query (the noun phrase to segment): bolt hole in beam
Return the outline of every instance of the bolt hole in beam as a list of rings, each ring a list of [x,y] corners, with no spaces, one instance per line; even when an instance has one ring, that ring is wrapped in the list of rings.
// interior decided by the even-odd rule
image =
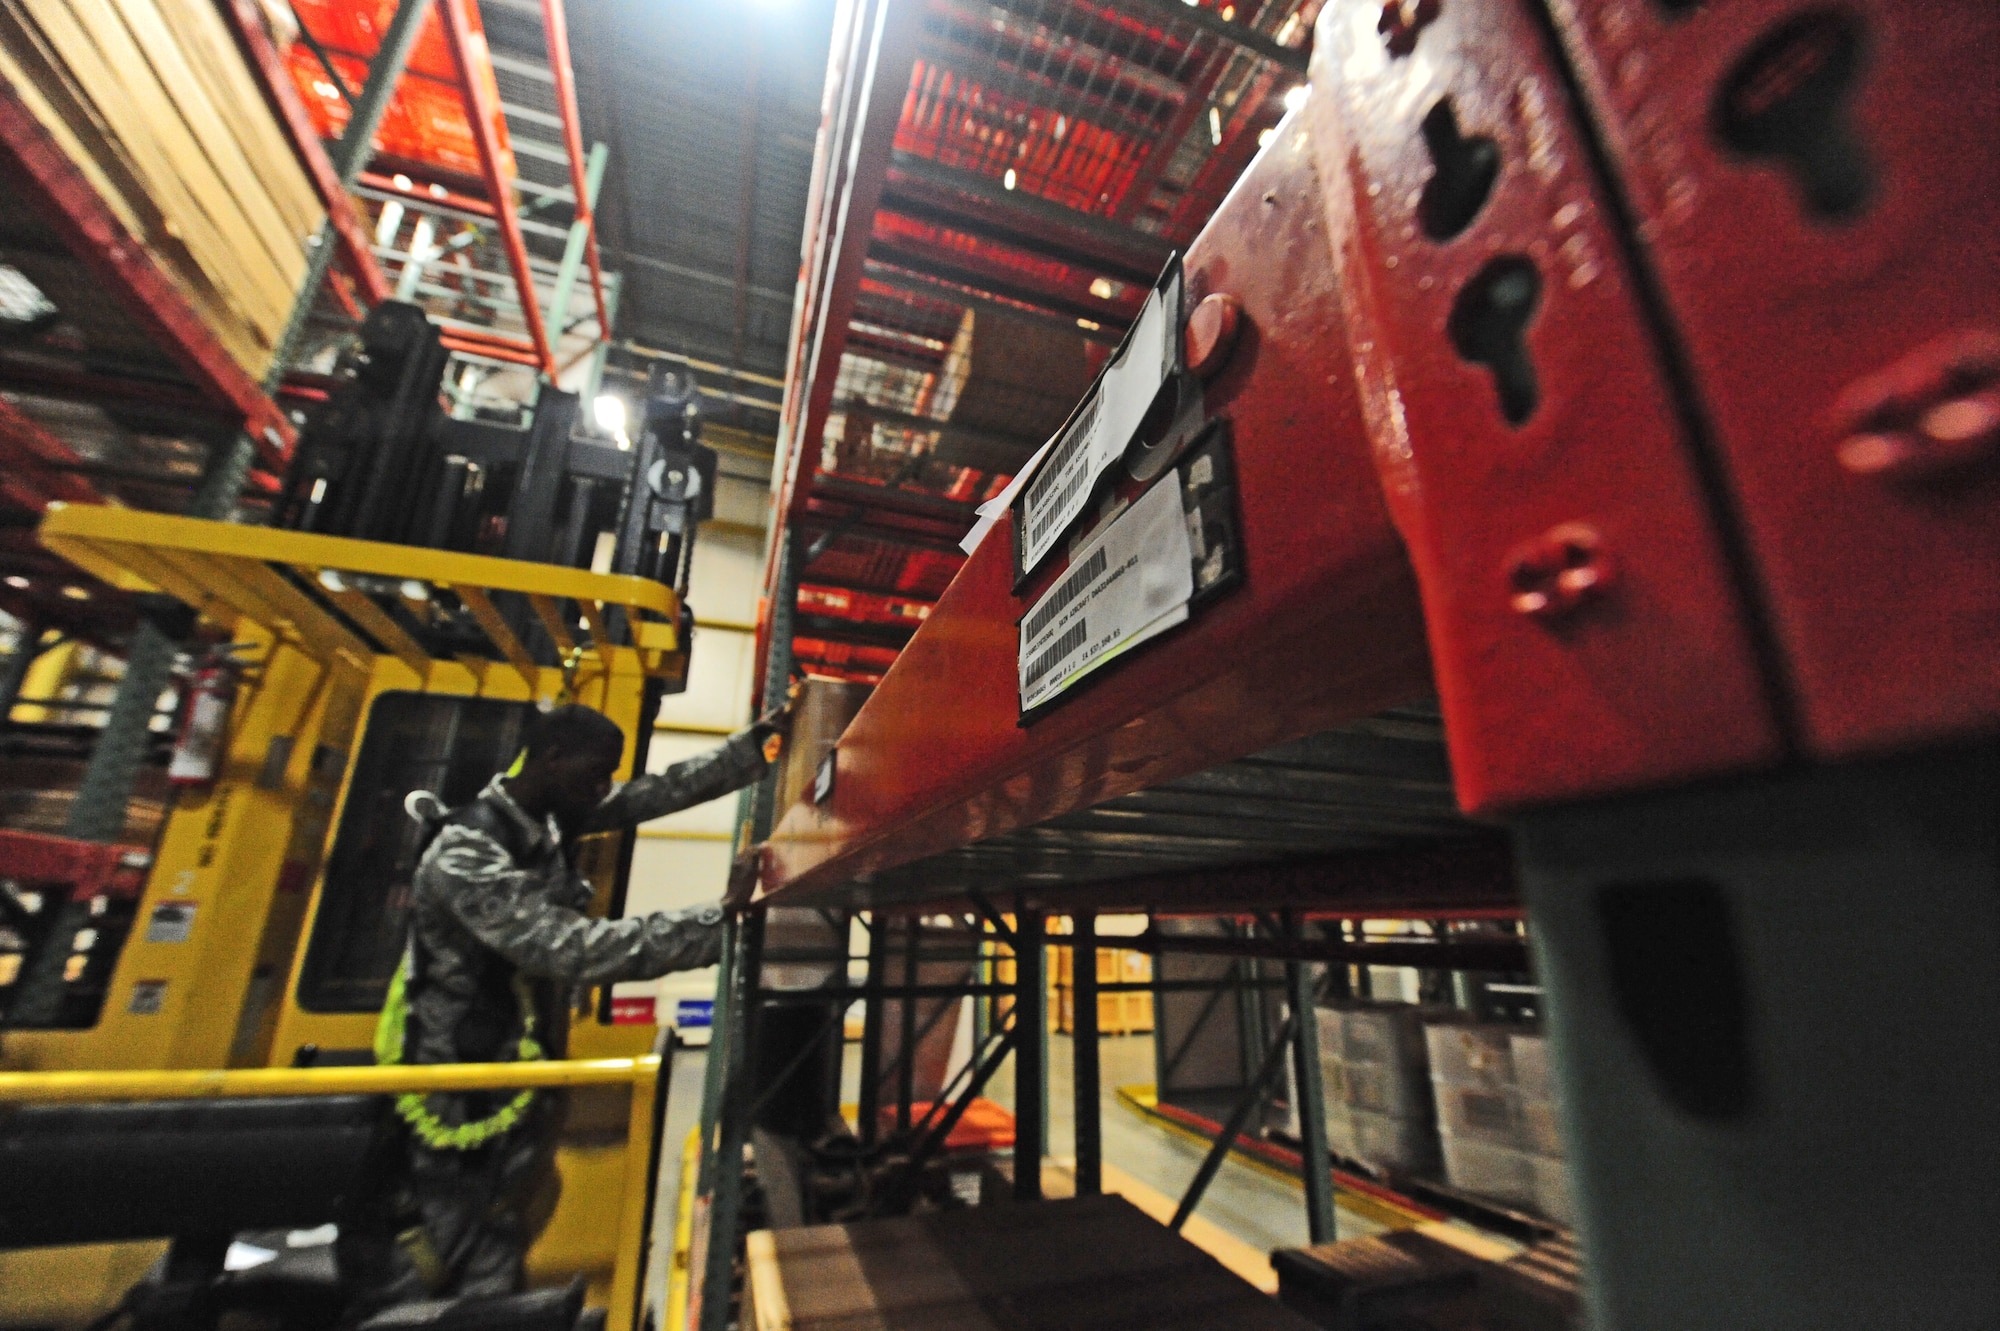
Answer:
[[[1491,260],[1469,280],[1456,299],[1446,327],[1454,348],[1464,360],[1486,367],[1492,375],[1505,419],[1517,428],[1531,418],[1539,404],[1539,386],[1525,334],[1539,306],[1542,282],[1535,264],[1523,255],[1506,255]]]
[[[1462,135],[1451,98],[1446,97],[1434,105],[1421,124],[1422,135],[1435,167],[1418,203],[1419,220],[1427,236],[1434,241],[1446,241],[1463,233],[1485,205],[1499,172],[1501,161],[1498,145],[1489,135]]]
[[[1789,175],[1807,211],[1818,219],[1835,222],[1851,220],[1864,212],[1873,192],[1873,173],[1866,150],[1849,119],[1865,56],[1863,34],[1858,20],[1844,12],[1823,9],[1802,13],[1774,28],[1746,51],[1719,85],[1711,114],[1714,133],[1734,153],[1751,161],[1770,161]]]
[[[1605,884],[1597,891],[1596,908],[1604,936],[1612,986],[1621,1017],[1652,1072],[1663,1097],[1688,1114],[1709,1121],[1731,1121],[1748,1113],[1753,1101],[1748,999],[1733,917],[1722,889],[1711,880],[1690,879]]]

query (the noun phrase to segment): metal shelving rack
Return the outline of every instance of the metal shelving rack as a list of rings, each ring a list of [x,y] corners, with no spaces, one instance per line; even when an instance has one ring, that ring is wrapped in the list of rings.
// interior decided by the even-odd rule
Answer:
[[[1995,1230],[1990,1172],[1939,1157],[1939,1140],[1987,1140],[1995,1123],[1995,904],[2000,560],[1991,476],[1936,432],[1975,418],[1990,462],[1988,315],[2000,268],[1965,248],[1972,193],[2000,150],[2000,97],[1963,54],[1996,37],[1995,16],[1967,4],[1935,30],[1891,0],[1813,22],[1776,0],[1734,11],[1635,12],[1615,5],[1326,6],[1317,24],[1311,97],[1283,123],[1185,255],[1191,297],[1234,296],[1244,333],[1202,393],[1232,436],[1246,571],[1243,585],[1035,717],[1020,716],[1015,628],[1050,571],[1019,588],[1008,521],[965,562],[839,743],[826,798],[760,814],[747,860],[770,907],[899,914],[971,911],[1029,957],[1046,914],[1141,910],[1260,918],[1259,953],[1287,962],[1290,1050],[1311,1051],[1306,958],[1352,961],[1382,943],[1310,936],[1314,918],[1529,919],[1562,1087],[1597,1317],[1620,1329],[1837,1324],[1872,1315],[1971,1329],[2000,1308],[1984,1253]],[[888,3],[836,38],[833,100],[789,380],[766,690],[782,684],[812,505],[829,499],[815,462],[869,263],[912,62],[936,35]],[[1710,113],[1790,58],[1826,74],[1865,32],[1871,65],[1838,65],[1879,195],[1820,195]],[[755,914],[740,925],[713,1058],[709,1299],[724,1296],[761,947]],[[1414,726],[1403,705],[1436,691],[1460,818],[1355,742]],[[1343,753],[1317,799],[1245,779],[1317,751]],[[1500,164],[1457,205],[1425,199],[1465,142]],[[1020,1042],[1020,1161],[1041,1150],[1037,1041]],[[1328,1178],[1305,1103],[1305,1184],[1315,1237],[1326,1233]],[[1886,596],[1874,542],[1937,576]],[[1953,271],[1852,262],[1946,246]],[[1097,1091],[1079,1060],[1079,1156],[1090,1152]],[[1960,128],[1976,161],[1938,152],[1923,119]],[[1631,83],[1633,45],[1656,57]]]

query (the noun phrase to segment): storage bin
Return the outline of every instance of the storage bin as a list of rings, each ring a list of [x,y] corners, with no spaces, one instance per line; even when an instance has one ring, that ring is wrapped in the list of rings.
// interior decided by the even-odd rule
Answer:
[[[1438,1124],[1442,1132],[1517,1149],[1526,1147],[1519,1096],[1509,1088],[1495,1089],[1469,1087],[1440,1083],[1435,1085]]]
[[[1511,1092],[1515,1085],[1510,1038],[1517,1028],[1459,1020],[1432,1021],[1425,1030],[1431,1080],[1436,1084]]]
[[[1438,1139],[1433,1123],[1428,1117],[1411,1119],[1376,1113],[1329,1101],[1326,1110],[1328,1148],[1337,1155],[1366,1164],[1414,1172],[1434,1172],[1438,1159]]]
[[[1535,1166],[1528,1153],[1479,1138],[1439,1133],[1446,1180],[1452,1187],[1511,1206],[1532,1207],[1537,1206]]]
[[[1524,1097],[1553,1102],[1559,1097],[1546,1036],[1538,1032],[1515,1031],[1510,1037],[1510,1055],[1512,1060],[1514,1083]]]
[[[1427,1069],[1429,1062],[1425,1034],[1426,1021],[1436,1021],[1446,1016],[1450,1009],[1395,1003],[1356,1003],[1342,1005],[1338,1010],[1342,1040],[1338,1051],[1349,1060]]]
[[[1560,1128],[1557,1106],[1554,1101],[1521,1094],[1518,1099],[1523,1146],[1537,1154],[1559,1158],[1566,1155]]]

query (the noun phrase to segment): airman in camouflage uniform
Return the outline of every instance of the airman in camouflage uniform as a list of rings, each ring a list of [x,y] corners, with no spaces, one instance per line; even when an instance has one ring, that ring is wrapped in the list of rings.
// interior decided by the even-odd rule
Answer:
[[[571,1000],[578,986],[646,979],[716,963],[722,946],[722,905],[610,921],[583,914],[593,892],[574,870],[574,846],[582,837],[646,821],[720,797],[761,777],[782,714],[766,717],[709,753],[611,788],[625,737],[603,714],[573,705],[546,714],[530,734],[525,761],[514,776],[496,776],[473,802],[448,814],[428,792],[415,792],[408,802],[412,816],[437,828],[413,878],[410,945],[404,964],[402,1061],[419,1065],[564,1056]],[[511,1292],[522,1287],[522,1258],[553,1201],[552,1145],[560,1104],[550,1095],[501,1091],[399,1097],[397,1108],[410,1127],[409,1198],[417,1223],[400,1235],[390,1261],[394,1274],[381,1300]]]

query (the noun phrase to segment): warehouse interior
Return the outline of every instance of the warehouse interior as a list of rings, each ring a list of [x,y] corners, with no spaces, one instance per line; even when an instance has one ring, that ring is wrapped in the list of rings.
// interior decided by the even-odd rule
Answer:
[[[2000,246],[2000,10],[1969,0],[0,0],[0,1331],[1199,1331],[1659,1331],[2000,1327]]]

